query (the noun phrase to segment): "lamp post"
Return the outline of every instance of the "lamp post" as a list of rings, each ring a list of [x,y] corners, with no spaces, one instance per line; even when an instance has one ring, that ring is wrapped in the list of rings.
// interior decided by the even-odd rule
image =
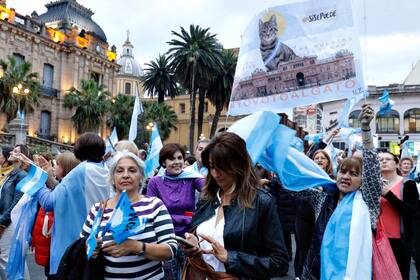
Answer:
[[[21,84],[23,83],[18,83],[17,85],[12,88],[12,93],[16,95],[16,97],[18,105],[18,109],[16,118],[10,122],[8,126],[9,128],[10,133],[14,134],[15,135],[14,144],[26,144],[26,140],[27,140],[26,136],[28,129],[28,125],[25,123],[23,114],[21,112],[20,104],[23,97],[28,95],[30,92],[29,88],[25,87]]]
[[[15,94],[17,98],[18,109],[17,112],[17,118],[21,119],[22,120],[25,118],[21,115],[23,115],[20,111],[20,106],[21,98],[28,95],[30,92],[29,88],[24,87],[20,82],[19,84],[13,87],[12,90],[13,94]]]
[[[153,130],[154,126],[154,123],[153,122],[149,122],[146,126],[146,130],[151,133],[147,133],[148,139],[144,139],[147,140],[146,143],[149,143],[150,141],[151,134]]]

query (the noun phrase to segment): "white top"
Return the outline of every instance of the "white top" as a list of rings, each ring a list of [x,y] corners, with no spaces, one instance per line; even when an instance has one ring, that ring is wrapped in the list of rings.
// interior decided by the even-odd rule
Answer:
[[[220,207],[220,206],[215,209],[215,215],[208,220],[200,224],[197,228],[196,233],[198,234],[202,234],[210,236],[219,242],[224,247],[224,242],[223,237],[225,220],[223,216],[216,227],[216,223],[217,213]],[[208,264],[213,267],[214,270],[218,272],[226,272],[224,264],[217,259],[214,255],[210,254],[203,254],[203,260]],[[213,249],[210,243],[206,241],[202,241],[200,244],[200,248],[205,249]],[[218,191],[217,196],[219,203],[221,199]],[[200,237],[200,241],[202,240]]]

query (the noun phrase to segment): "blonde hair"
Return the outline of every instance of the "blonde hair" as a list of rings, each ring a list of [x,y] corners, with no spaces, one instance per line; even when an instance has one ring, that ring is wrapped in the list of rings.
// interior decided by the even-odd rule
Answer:
[[[56,160],[57,162],[61,167],[63,171],[63,177],[65,177],[71,170],[77,166],[80,162],[75,156],[72,152],[64,152],[58,155]]]
[[[137,155],[139,151],[135,143],[131,141],[127,140],[121,140],[115,144],[115,147],[116,151],[120,151],[121,152],[125,150],[126,150],[136,155]]]

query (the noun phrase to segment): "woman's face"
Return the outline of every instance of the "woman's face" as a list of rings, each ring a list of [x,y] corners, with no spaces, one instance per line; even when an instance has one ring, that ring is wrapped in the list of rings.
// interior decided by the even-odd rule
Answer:
[[[139,191],[140,183],[143,177],[141,173],[139,168],[134,160],[130,158],[121,158],[118,162],[113,175],[113,181],[117,192],[121,192],[125,189],[127,192],[134,191]]]
[[[355,191],[360,187],[362,182],[362,178],[361,173],[357,172],[355,168],[347,168],[349,169],[342,168],[337,174],[337,181],[336,179],[338,189],[343,193],[346,193]]]
[[[184,162],[184,160],[181,151],[176,151],[171,158],[167,158],[164,162],[166,170],[170,175],[176,175],[180,174],[183,168]]]
[[[393,172],[397,170],[398,166],[397,162],[395,161],[393,156],[391,154],[387,153],[381,153],[379,156],[380,162],[380,166],[381,172]]]
[[[401,160],[400,166],[402,173],[406,174],[410,172],[412,168],[412,164],[410,160],[403,160],[402,162]]]
[[[58,161],[56,165],[54,168],[54,173],[55,177],[59,180],[63,179],[64,175],[64,171],[60,163]]]
[[[16,146],[12,151],[10,154],[9,159],[9,161],[15,163],[19,162],[19,155],[21,152],[20,146]]]
[[[314,162],[319,165],[322,169],[326,171],[326,169],[328,165],[329,161],[327,157],[321,152],[318,152],[314,157]]]
[[[231,174],[221,170],[217,168],[212,164],[212,160],[209,160],[210,174],[219,186],[219,187],[225,191],[229,190],[233,185],[235,182],[235,178],[234,174]]]

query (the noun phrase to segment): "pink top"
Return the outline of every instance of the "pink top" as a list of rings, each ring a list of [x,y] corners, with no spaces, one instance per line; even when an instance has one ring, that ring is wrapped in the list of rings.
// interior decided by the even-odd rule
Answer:
[[[388,238],[401,239],[401,218],[400,214],[390,203],[385,197],[381,197],[380,201],[381,207],[381,213],[379,219],[381,220],[385,233]],[[401,200],[401,190],[404,181],[400,180],[389,190]]]

